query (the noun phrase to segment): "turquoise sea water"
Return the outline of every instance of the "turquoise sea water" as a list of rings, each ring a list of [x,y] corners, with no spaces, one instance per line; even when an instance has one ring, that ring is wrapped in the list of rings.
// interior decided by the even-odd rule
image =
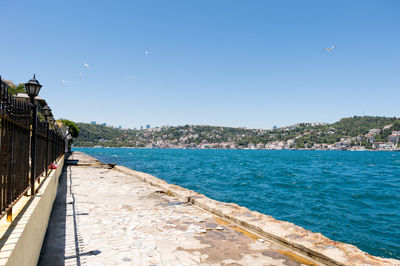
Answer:
[[[305,151],[235,150],[187,150],[100,148],[75,148],[107,163],[114,163],[151,174],[172,183],[194,190],[216,200],[235,203],[272,216],[277,219],[289,221],[312,231],[321,233],[334,240],[352,244],[373,255],[400,259],[400,152],[353,152],[331,151]]]

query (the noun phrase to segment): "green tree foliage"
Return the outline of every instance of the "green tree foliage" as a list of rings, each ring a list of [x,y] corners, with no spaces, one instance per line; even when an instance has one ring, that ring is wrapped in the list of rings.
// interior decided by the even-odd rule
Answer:
[[[400,119],[397,119],[393,124],[391,128],[390,129],[390,130],[395,131],[400,131]]]
[[[17,86],[10,86],[8,89],[8,90],[10,94],[15,95],[19,93],[24,93],[25,91],[24,84],[20,83],[22,84],[20,84]]]
[[[75,122],[71,121],[67,119],[60,119],[60,120],[64,125],[68,127],[69,132],[73,138],[77,138],[79,135],[80,130],[79,129]]]
[[[344,118],[337,122],[331,125],[342,135],[349,136],[351,137],[368,133],[369,130],[375,128],[379,129],[385,126],[393,123],[398,120],[396,118],[392,118],[372,116],[355,116],[351,118]]]

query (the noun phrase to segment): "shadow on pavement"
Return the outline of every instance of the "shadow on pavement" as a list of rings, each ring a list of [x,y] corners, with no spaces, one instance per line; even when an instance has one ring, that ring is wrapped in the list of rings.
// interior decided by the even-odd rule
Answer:
[[[60,177],[56,199],[55,199],[49,221],[39,260],[38,265],[64,265],[65,257],[66,235],[66,211],[67,205],[66,201],[67,189],[67,167],[64,167],[62,174]]]

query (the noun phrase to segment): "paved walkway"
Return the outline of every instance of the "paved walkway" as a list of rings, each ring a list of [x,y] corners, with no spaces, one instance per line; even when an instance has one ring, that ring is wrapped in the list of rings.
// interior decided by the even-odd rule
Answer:
[[[82,153],[74,152],[70,159],[80,160],[77,166],[67,165],[61,177],[59,187],[42,250],[39,265],[192,265],[299,265],[304,264],[313,265],[312,260],[298,255],[293,251],[263,239],[234,225],[230,224],[207,212],[192,205],[177,200],[154,187],[132,176],[126,175],[101,164],[92,158]]]

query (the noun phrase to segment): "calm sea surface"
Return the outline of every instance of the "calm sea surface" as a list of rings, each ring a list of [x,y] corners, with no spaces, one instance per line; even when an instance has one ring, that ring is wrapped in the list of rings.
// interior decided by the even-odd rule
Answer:
[[[331,239],[352,244],[373,255],[400,259],[400,152],[352,152],[330,151],[287,151],[251,150],[181,150],[106,148],[75,148],[107,163],[114,163],[151,174],[164,180],[196,191],[216,200],[235,203],[271,216],[277,219],[289,221],[315,232],[320,232]]]

